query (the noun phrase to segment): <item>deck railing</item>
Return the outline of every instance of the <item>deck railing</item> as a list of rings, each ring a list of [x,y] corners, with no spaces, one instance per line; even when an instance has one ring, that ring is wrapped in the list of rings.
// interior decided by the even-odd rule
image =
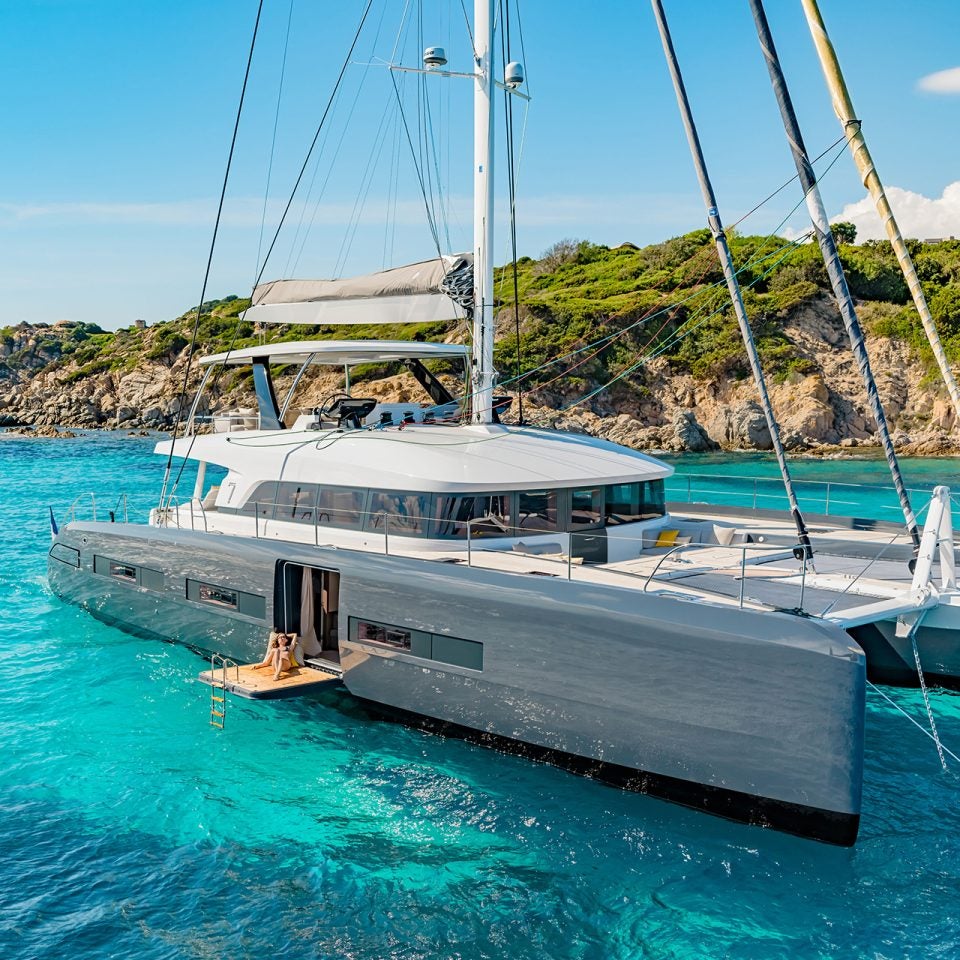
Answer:
[[[439,518],[361,511],[311,507],[295,508],[296,516],[276,517],[277,504],[260,502],[252,512],[224,515],[242,522],[236,532],[259,539],[286,539],[291,529],[285,525],[293,522],[313,529],[313,545],[321,545],[321,533],[338,513],[341,523],[332,529],[348,530],[362,536],[367,543],[344,545],[391,555],[464,563],[469,567],[560,578],[568,581],[617,583],[626,580],[636,582],[641,592],[648,593],[653,584],[663,584],[697,573],[732,572],[738,581],[736,593],[727,593],[697,584],[693,590],[735,601],[741,609],[748,603],[770,607],[747,594],[748,569],[768,559],[796,563],[797,610],[803,608],[807,569],[801,545],[690,543],[657,549],[650,530],[645,537],[618,536],[607,541],[630,554],[634,561],[657,559],[652,569],[636,571],[621,565],[587,564],[582,575],[583,547],[602,532],[596,529],[579,532],[532,529],[504,524],[496,517],[481,517],[466,521],[449,521],[465,528],[466,537],[449,537],[450,554],[441,558],[431,557],[412,547],[426,538],[410,535],[411,525],[422,525]],[[157,515],[161,524],[208,532],[208,513],[197,499],[184,499]],[[555,568],[557,572],[542,569],[518,571],[496,565],[497,554]],[[535,540],[526,551],[490,541],[516,540],[521,537]],[[698,569],[697,555],[706,551],[712,552]],[[286,524],[271,530],[268,525],[278,522]],[[482,534],[475,531],[481,524],[484,528]],[[778,579],[783,582],[782,565]]]

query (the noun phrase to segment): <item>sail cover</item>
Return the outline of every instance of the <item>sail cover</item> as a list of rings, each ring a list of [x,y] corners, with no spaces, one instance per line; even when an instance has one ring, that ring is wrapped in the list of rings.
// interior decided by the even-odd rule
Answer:
[[[362,276],[333,280],[278,280],[260,284],[255,289],[251,306],[243,315],[250,322],[301,324],[341,324],[420,323],[456,319],[470,314],[473,300],[473,259],[471,254],[458,254],[434,259]]]

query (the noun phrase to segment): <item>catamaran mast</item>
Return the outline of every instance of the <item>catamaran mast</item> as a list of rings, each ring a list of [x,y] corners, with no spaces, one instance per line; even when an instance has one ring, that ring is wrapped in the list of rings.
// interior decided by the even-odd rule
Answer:
[[[493,344],[494,338],[493,297],[494,183],[493,159],[494,137],[493,110],[494,0],[475,0],[474,13],[475,80],[474,113],[474,285],[472,396],[472,422],[477,423],[491,423],[493,419]]]
[[[804,143],[761,0],[749,0],[762,50],[768,69],[815,233],[827,271],[866,391],[869,405],[874,418],[915,552],[919,550],[920,537],[916,521],[901,474],[895,450],[870,365],[862,333],[814,173]]]
[[[764,376],[750,326],[727,238],[723,228],[714,193],[661,0],[651,0],[688,141],[707,211],[708,224],[715,241],[722,268],[760,398],[761,404],[782,476],[792,515],[805,558],[809,558],[812,552],[809,538],[794,490],[777,422],[771,404]]]
[[[960,423],[960,392],[943,348],[912,260],[865,141],[835,50],[829,38],[816,0],[801,0],[802,4],[830,93],[834,110],[842,126],[863,183],[873,200],[913,298],[924,329]]]

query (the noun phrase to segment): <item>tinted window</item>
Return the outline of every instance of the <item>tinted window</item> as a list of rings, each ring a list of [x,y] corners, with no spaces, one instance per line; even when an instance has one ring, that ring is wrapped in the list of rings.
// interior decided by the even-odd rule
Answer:
[[[343,488],[321,487],[318,492],[317,509],[317,523],[344,528],[356,528],[360,526],[365,496],[365,491],[357,489]]]
[[[478,495],[441,495],[437,497],[435,514],[437,518],[436,536],[465,538],[467,534],[467,524],[472,520],[470,536],[495,535],[510,535],[509,495]]]
[[[570,521],[571,527],[598,526],[603,522],[603,488],[598,488],[575,489],[571,491],[571,516]]]
[[[644,490],[643,497],[643,513],[645,518],[659,517],[665,515],[665,486],[663,478],[643,483]]]
[[[369,505],[367,529],[382,531],[404,535],[426,535],[429,515],[430,499],[429,494],[372,492]]]
[[[613,525],[637,521],[642,519],[642,514],[639,483],[626,483],[606,486],[605,509],[606,524]]]
[[[238,597],[236,592],[214,585],[203,583],[198,583],[198,598],[200,602],[236,609]]]
[[[661,479],[653,481],[606,486],[606,522],[611,525],[636,521],[663,516],[665,512],[664,497],[664,481]]]
[[[355,639],[361,641],[380,643],[397,649],[410,650],[412,638],[412,631],[388,625],[360,620],[352,620],[355,632]]]
[[[274,481],[268,481],[259,484],[253,491],[241,509],[241,513],[250,514],[257,513],[260,517],[272,518],[278,483]]]
[[[129,565],[111,561],[109,567],[109,575],[113,577],[133,583],[137,583],[137,572],[136,567]]]
[[[291,522],[313,522],[313,512],[317,489],[315,484],[309,484],[294,482],[279,482],[276,489],[276,510],[274,515],[275,519]]]
[[[518,495],[517,525],[521,531],[548,530],[557,530],[557,513],[558,495],[557,491],[541,491],[522,491]]]

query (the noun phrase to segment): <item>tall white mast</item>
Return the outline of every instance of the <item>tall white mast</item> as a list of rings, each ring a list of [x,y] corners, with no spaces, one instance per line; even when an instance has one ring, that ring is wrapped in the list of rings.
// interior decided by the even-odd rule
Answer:
[[[494,239],[494,173],[493,166],[494,132],[492,101],[493,92],[494,10],[493,0],[475,0],[474,17],[475,70],[474,129],[474,312],[473,321],[472,419],[474,423],[491,423],[493,419],[492,407],[494,370],[493,365],[493,270],[492,255]]]

